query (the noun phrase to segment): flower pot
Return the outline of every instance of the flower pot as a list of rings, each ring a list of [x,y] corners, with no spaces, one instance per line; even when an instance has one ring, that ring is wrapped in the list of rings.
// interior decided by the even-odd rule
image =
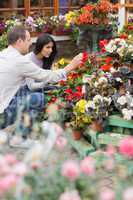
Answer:
[[[97,120],[95,120],[95,122],[94,120],[90,126],[90,128],[96,132],[102,132],[103,131],[103,127],[102,123]]]
[[[99,41],[103,39],[103,37],[104,39],[106,35],[107,39],[109,37],[109,38],[112,36],[109,36],[107,37],[107,35],[111,35],[112,32],[110,31],[105,34],[103,32],[106,30],[107,26],[105,25],[97,25],[93,24],[92,26],[92,24],[88,25],[90,24],[86,24],[84,25],[80,25],[78,26],[79,30],[79,35],[77,39],[77,44],[79,47],[80,49],[80,46],[84,46],[84,49],[82,50],[86,50],[90,52],[98,52],[99,50]]]
[[[82,131],[80,130],[73,130],[72,136],[74,140],[80,140],[82,137]]]

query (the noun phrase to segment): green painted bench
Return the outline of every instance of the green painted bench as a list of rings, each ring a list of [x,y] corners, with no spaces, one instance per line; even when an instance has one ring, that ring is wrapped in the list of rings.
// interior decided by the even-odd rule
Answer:
[[[72,136],[72,134],[70,138],[69,136],[69,140],[70,144],[74,150],[76,150],[81,158],[83,158],[88,155],[92,152],[96,151],[95,150],[95,149],[86,139],[82,138],[79,140],[74,140]]]
[[[133,120],[126,120],[121,117],[118,115],[112,115],[108,117],[107,120],[107,126],[110,130],[111,132],[115,132],[123,134],[133,134]]]

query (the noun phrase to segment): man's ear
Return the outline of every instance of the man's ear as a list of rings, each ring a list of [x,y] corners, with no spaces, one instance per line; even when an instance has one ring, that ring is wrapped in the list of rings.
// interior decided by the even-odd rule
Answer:
[[[19,45],[23,42],[21,38],[19,38],[16,43],[17,44]]]

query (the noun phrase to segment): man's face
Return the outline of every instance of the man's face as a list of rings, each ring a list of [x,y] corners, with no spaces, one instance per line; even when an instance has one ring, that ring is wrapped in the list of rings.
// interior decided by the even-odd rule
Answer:
[[[29,52],[29,48],[31,44],[31,39],[30,34],[27,30],[26,32],[26,36],[25,40],[22,40],[21,38],[20,45],[20,49],[22,54],[27,54]]]

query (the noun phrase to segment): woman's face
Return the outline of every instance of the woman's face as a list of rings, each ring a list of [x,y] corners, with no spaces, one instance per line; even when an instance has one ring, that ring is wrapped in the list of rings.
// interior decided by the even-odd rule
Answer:
[[[51,54],[53,50],[53,42],[49,42],[48,44],[44,45],[40,53],[41,53],[42,56],[48,58]]]

